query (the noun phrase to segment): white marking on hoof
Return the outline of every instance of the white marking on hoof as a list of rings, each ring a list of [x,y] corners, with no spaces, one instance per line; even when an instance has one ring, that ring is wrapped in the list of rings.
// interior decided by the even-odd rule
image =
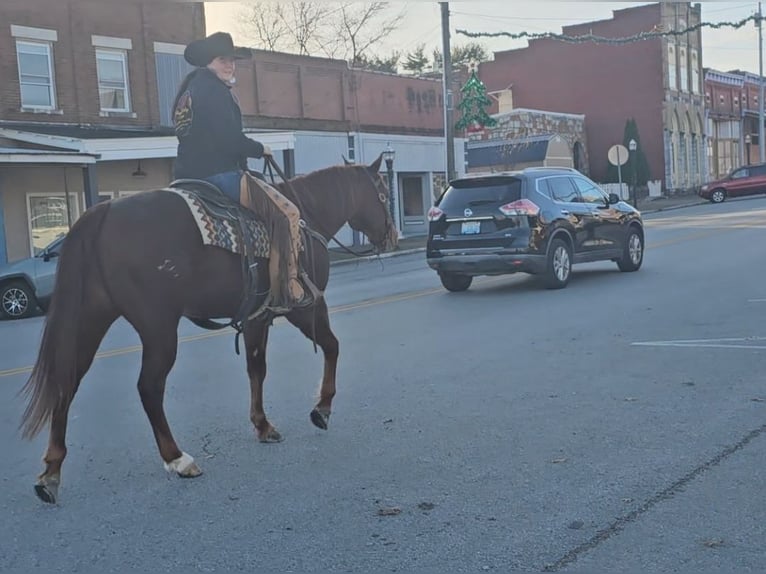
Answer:
[[[174,460],[169,463],[164,463],[165,471],[171,472],[175,472],[182,475],[194,464],[194,460],[192,456],[182,451],[182,456]]]

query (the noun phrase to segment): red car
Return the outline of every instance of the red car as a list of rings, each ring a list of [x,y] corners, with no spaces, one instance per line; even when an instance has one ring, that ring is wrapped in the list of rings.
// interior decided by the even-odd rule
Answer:
[[[720,203],[730,197],[738,197],[766,193],[766,164],[743,166],[733,170],[727,177],[717,181],[710,182],[702,187],[699,193],[700,196],[714,203]]]

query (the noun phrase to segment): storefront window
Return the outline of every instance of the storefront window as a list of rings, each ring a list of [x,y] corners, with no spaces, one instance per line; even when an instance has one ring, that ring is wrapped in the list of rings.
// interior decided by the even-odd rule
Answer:
[[[29,222],[33,255],[37,255],[51,242],[67,233],[72,223],[77,219],[79,212],[76,195],[70,195],[67,202],[66,196],[28,195],[28,204]]]

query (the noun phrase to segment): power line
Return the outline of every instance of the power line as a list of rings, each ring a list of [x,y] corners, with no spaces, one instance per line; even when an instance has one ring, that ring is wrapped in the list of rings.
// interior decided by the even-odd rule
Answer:
[[[681,30],[664,30],[659,26],[648,32],[641,32],[632,36],[611,38],[589,34],[573,36],[549,32],[541,33],[532,33],[524,31],[519,33],[499,32],[472,32],[458,28],[455,33],[473,38],[486,37],[490,38],[501,37],[507,37],[511,39],[551,39],[571,43],[581,43],[590,42],[602,44],[620,45],[658,38],[683,36],[703,28],[715,29],[726,28],[740,29],[750,22],[757,22],[762,18],[756,14],[735,22],[721,22],[717,23],[703,22],[693,25]]]

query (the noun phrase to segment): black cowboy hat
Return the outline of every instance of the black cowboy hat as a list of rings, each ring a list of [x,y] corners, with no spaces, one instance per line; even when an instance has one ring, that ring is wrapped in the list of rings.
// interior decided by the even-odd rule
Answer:
[[[184,55],[185,60],[190,64],[197,67],[205,67],[217,57],[232,57],[236,59],[248,59],[252,57],[252,51],[248,48],[234,46],[232,38],[230,34],[223,32],[217,32],[203,39],[193,41],[185,48]]]

